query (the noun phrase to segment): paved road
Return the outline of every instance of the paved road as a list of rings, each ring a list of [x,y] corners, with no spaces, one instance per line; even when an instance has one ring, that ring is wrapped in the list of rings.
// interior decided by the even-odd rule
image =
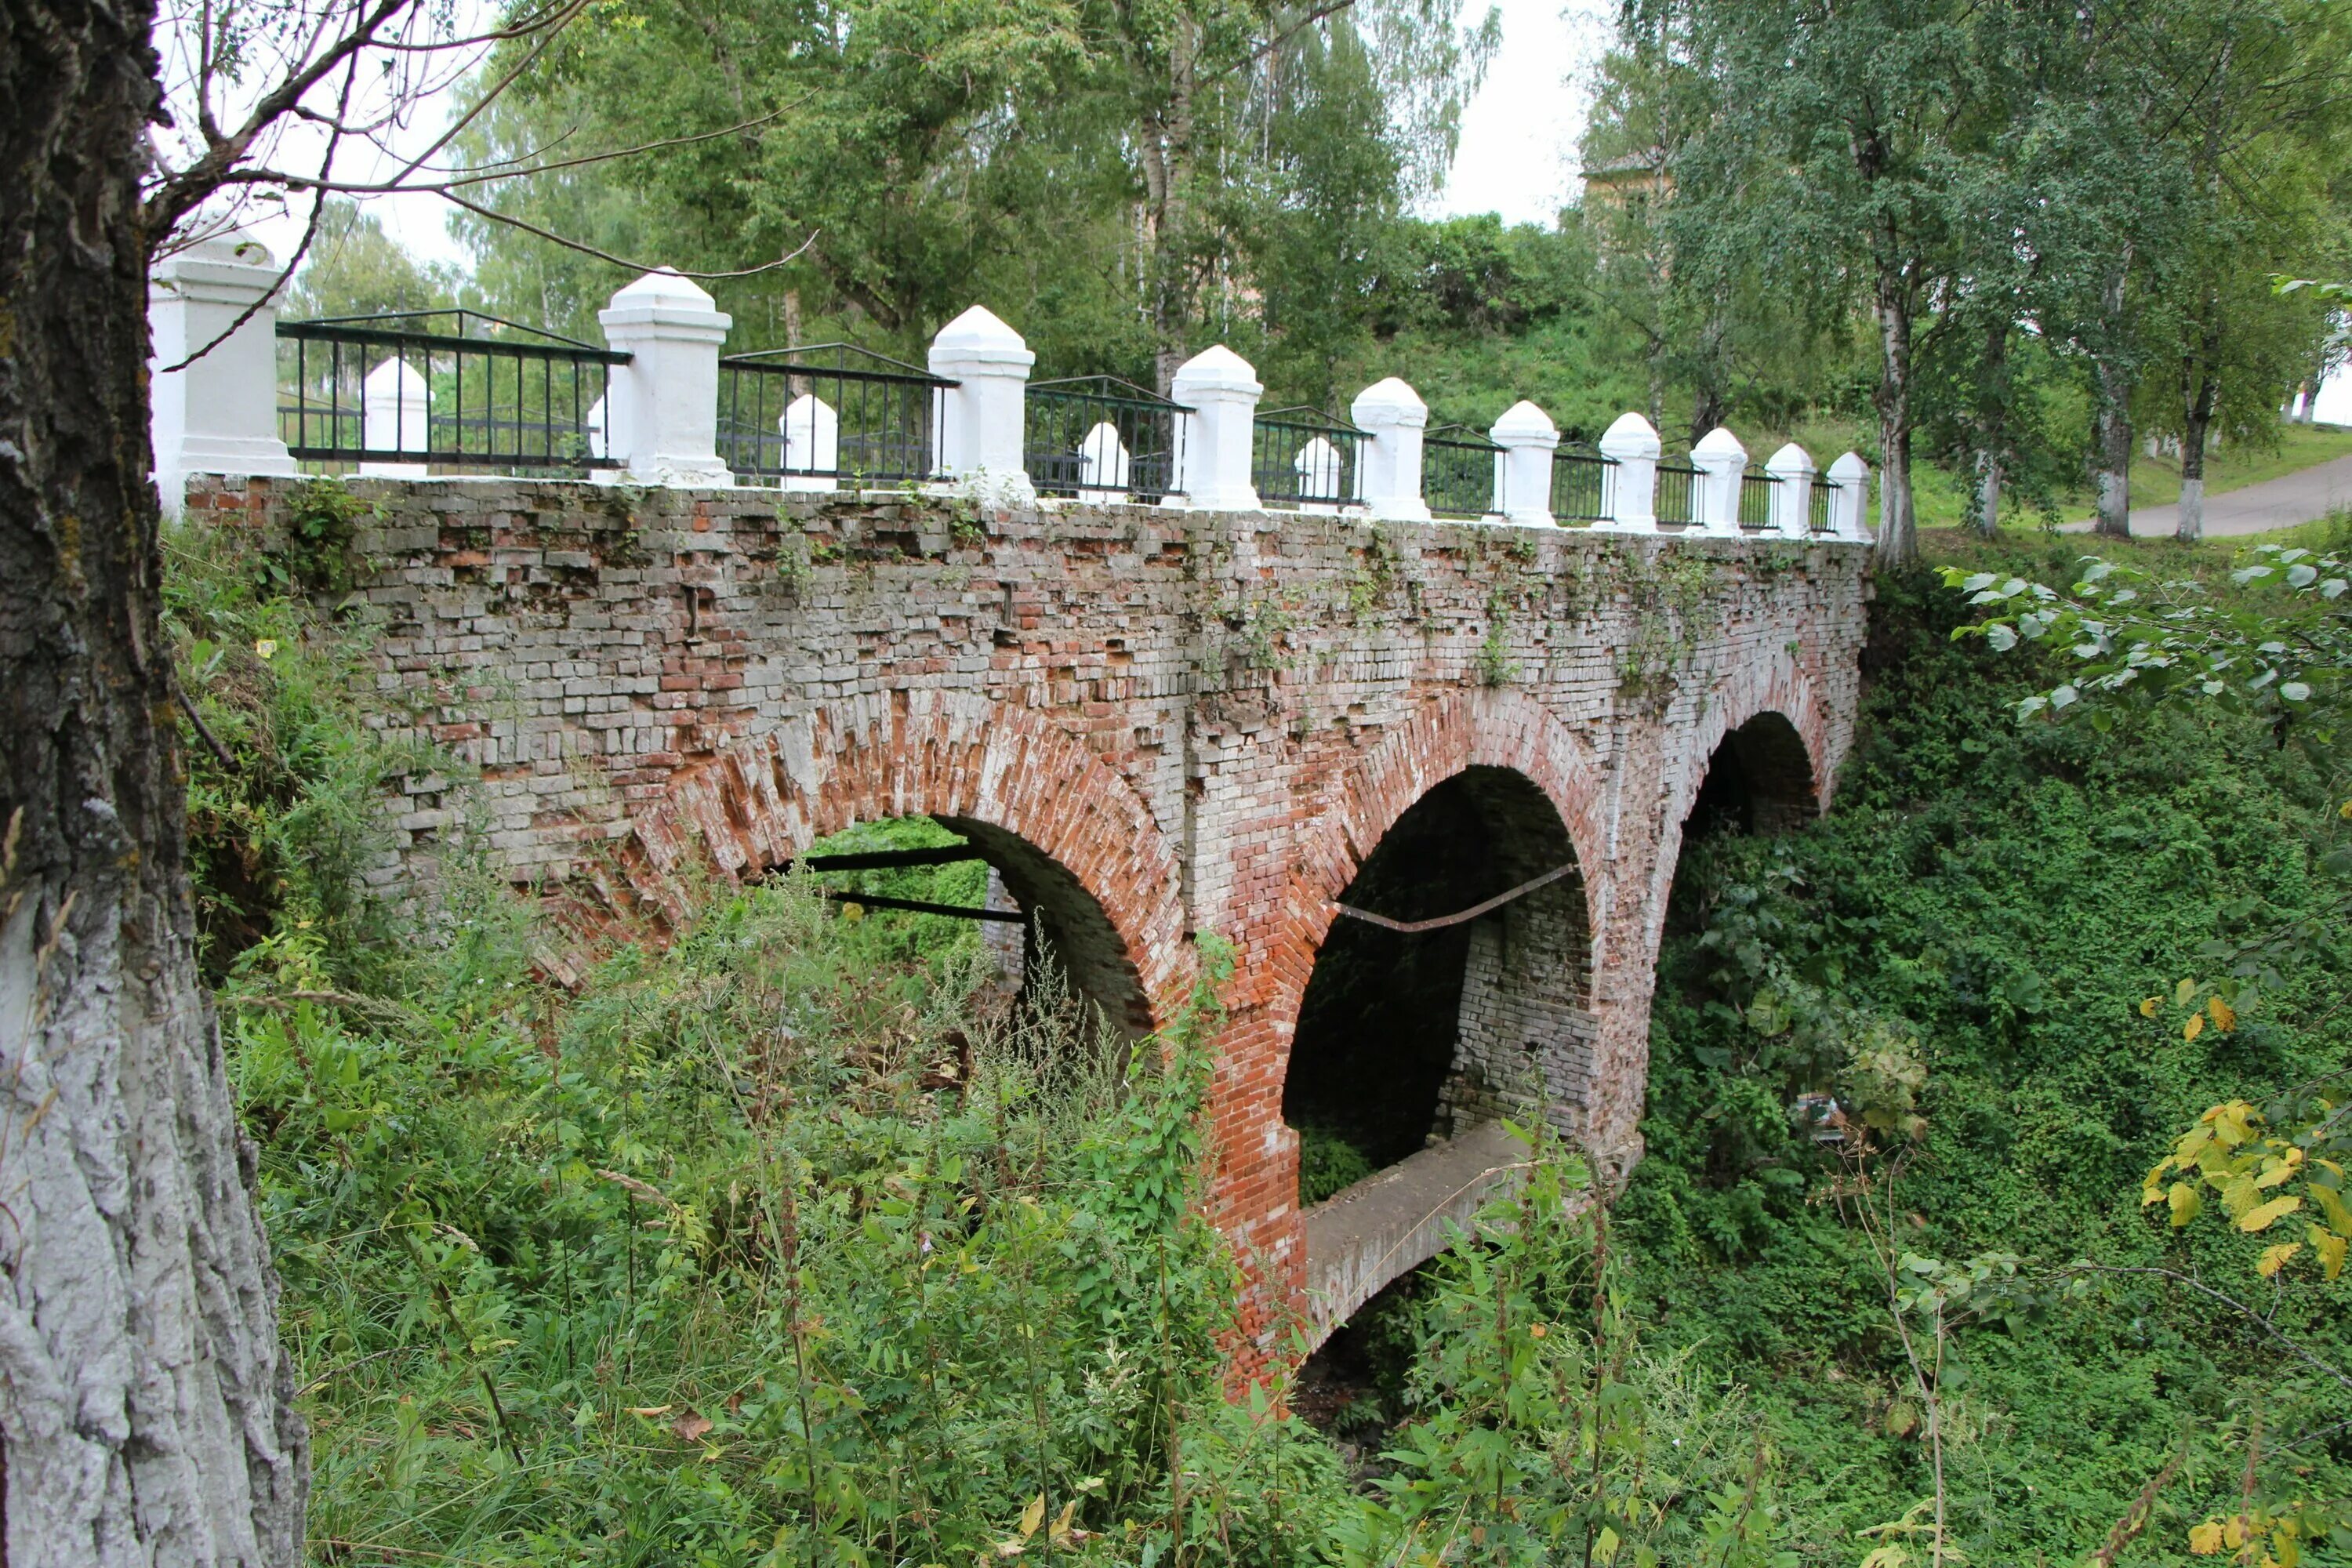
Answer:
[[[2207,536],[2235,536],[2263,532],[2311,521],[2341,508],[2352,508],[2352,456],[2347,456],[2284,477],[2206,497],[2204,530]],[[2138,537],[2171,537],[2179,523],[2176,505],[2133,509],[2130,517],[2130,532]],[[2065,525],[2063,531],[2087,531],[2092,524],[2087,521]]]

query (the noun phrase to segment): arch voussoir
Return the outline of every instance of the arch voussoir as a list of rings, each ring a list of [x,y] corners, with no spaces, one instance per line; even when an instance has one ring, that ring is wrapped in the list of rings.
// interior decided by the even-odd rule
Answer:
[[[1164,1022],[1180,1005],[1192,973],[1176,858],[1144,801],[1079,740],[1037,711],[1002,704],[904,693],[786,721],[674,779],[663,797],[632,822],[621,858],[625,888],[611,890],[675,926],[688,918],[690,873],[698,863],[730,883],[791,859],[817,839],[863,822],[920,815],[980,824],[1009,836],[1071,879],[1098,907],[1117,939],[1151,1024]]]

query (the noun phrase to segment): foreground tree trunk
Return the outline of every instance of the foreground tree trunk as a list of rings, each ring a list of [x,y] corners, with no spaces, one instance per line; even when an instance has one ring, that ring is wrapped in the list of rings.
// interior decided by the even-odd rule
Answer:
[[[172,668],[159,622],[161,563],[146,404],[145,244],[137,221],[142,131],[156,100],[152,0],[12,0],[0,10],[0,1559],[11,1568],[100,1564],[295,1564],[300,1554],[307,1445],[276,1328],[276,1284],[255,1206],[252,1149],[238,1137],[213,1010],[196,978]]]

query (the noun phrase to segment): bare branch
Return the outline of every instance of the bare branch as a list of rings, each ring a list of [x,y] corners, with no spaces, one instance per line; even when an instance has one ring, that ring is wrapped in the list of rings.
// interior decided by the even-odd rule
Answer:
[[[592,258],[638,272],[661,271],[687,279],[700,280],[724,280],[754,276],[779,269],[800,258],[814,247],[821,231],[814,231],[798,247],[773,261],[741,269],[727,271],[695,271],[629,259],[570,238],[515,216],[481,205],[446,190],[435,190],[443,199],[487,219],[503,224]]]

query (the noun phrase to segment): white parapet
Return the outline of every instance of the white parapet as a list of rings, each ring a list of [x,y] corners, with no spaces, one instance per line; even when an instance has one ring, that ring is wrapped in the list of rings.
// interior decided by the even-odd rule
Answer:
[[[1850,450],[1832,462],[1827,477],[1833,488],[1830,506],[1831,532],[1838,539],[1866,542],[1870,537],[1866,521],[1870,471],[1867,463],[1856,453]]]
[[[155,473],[165,511],[179,512],[187,476],[197,473],[291,476],[299,470],[278,432],[275,289],[280,272],[265,246],[232,237],[204,242],[160,261],[151,270],[149,310],[152,351],[152,405]],[[182,369],[164,371],[193,354],[203,356]]]
[[[1179,368],[1171,383],[1171,397],[1192,411],[1184,416],[1183,471],[1181,479],[1189,505],[1197,510],[1262,510],[1252,477],[1255,412],[1265,389],[1249,363],[1222,343],[1206,350]]]
[[[1776,451],[1766,464],[1767,470],[1778,482],[1772,491],[1772,531],[1788,538],[1803,538],[1809,535],[1811,489],[1816,468],[1808,452],[1792,441]]]
[[[630,478],[646,483],[681,486],[727,485],[732,475],[716,451],[719,357],[731,321],[697,284],[670,271],[654,271],[618,290],[598,317],[611,347],[632,354],[631,362],[612,367],[606,410],[605,444]]]
[[[1727,536],[1738,536],[1741,489],[1748,456],[1745,447],[1727,427],[1718,426],[1709,432],[1693,447],[1691,463],[1700,473],[1697,515],[1701,532]]]
[[[1352,422],[1370,434],[1360,458],[1360,498],[1373,519],[1428,521],[1432,515],[1423,492],[1423,438],[1428,417],[1427,405],[1409,384],[1391,376],[1362,390],[1349,406]]]
[[[362,387],[362,446],[370,450],[422,453],[429,448],[430,395],[426,378],[397,356],[380,364],[364,378]],[[363,477],[420,479],[427,477],[430,468],[424,463],[362,461],[358,469]]]
[[[1550,525],[1555,521],[1550,508],[1552,465],[1560,437],[1558,428],[1542,408],[1523,399],[1505,412],[1489,432],[1490,438],[1504,450],[1496,458],[1497,489],[1502,498],[1502,514],[1508,522],[1528,525]]]
[[[927,364],[933,374],[959,383],[941,397],[941,427],[938,434],[940,470],[951,479],[990,497],[1016,504],[1033,503],[1036,496],[1024,467],[1026,384],[1036,357],[1021,335],[986,308],[975,304],[941,330],[929,347]]]
[[[1621,416],[1597,443],[1600,451],[1616,463],[1614,516],[1603,526],[1632,532],[1656,532],[1655,496],[1656,467],[1664,447],[1656,431],[1641,414],[1630,411]]]

